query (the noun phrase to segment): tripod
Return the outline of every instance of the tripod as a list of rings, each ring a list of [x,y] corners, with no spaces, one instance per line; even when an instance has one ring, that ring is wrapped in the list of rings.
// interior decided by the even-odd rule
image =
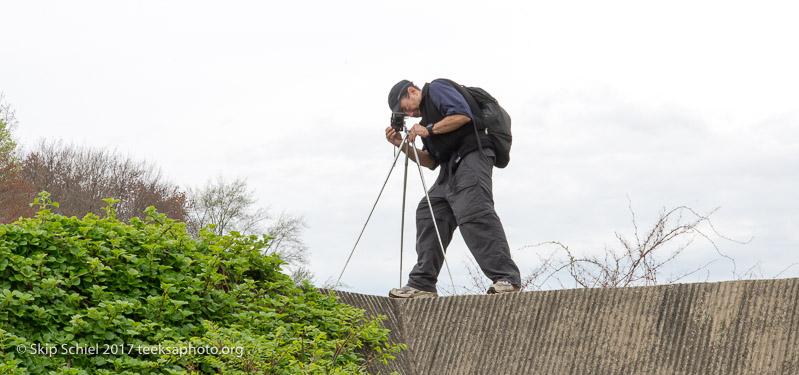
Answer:
[[[427,186],[419,160],[418,152],[414,144],[409,141],[409,131],[403,123],[401,129],[404,134],[403,139],[399,147],[400,151],[405,146],[405,162],[403,188],[401,229],[400,250],[400,281],[399,286],[402,287],[402,274],[403,276],[402,261],[404,245],[405,210],[407,188],[409,157],[412,148],[425,194],[426,201],[429,208],[439,245],[439,250],[441,251],[453,289],[453,293],[457,294],[451,272],[446,259],[446,253],[436,221],[435,215],[429,195]],[[337,280],[332,289],[335,289],[339,284],[342,277],[367,226],[387,184],[393,170],[402,152],[397,151],[390,169],[382,187],[350,254]]]

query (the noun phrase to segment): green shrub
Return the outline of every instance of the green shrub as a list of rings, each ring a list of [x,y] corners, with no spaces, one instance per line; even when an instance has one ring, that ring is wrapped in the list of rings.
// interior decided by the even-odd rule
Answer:
[[[363,373],[368,361],[387,361],[403,346],[387,342],[388,331],[379,326],[379,319],[366,319],[362,311],[338,303],[334,295],[321,294],[309,284],[299,288],[280,270],[282,260],[261,253],[270,238],[236,234],[219,236],[204,230],[196,240],[187,235],[183,226],[150,208],[144,221],[133,217],[128,225],[115,219],[110,199],[105,219],[91,214],[79,220],[50,213],[49,206],[58,206],[43,192],[36,201],[41,209],[35,217],[0,227],[0,374],[178,374],[185,373],[272,374],[320,373],[343,374]]]

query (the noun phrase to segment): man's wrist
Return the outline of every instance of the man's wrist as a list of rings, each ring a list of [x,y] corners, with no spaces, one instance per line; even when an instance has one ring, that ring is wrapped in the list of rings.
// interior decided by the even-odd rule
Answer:
[[[427,125],[426,128],[428,132],[428,136],[430,136],[434,134],[433,127],[434,127],[434,123],[431,123]]]

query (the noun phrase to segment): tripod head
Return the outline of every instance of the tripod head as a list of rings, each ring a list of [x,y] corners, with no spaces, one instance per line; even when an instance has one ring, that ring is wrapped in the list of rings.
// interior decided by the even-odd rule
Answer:
[[[400,132],[405,130],[405,121],[406,117],[408,116],[401,112],[393,112],[391,116],[391,126],[395,131]]]

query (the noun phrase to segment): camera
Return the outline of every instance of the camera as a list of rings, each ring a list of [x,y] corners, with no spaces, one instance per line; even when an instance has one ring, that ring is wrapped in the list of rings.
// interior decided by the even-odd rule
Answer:
[[[404,130],[405,124],[405,118],[407,117],[404,113],[400,112],[393,112],[391,118],[391,126],[395,131],[399,132]]]

